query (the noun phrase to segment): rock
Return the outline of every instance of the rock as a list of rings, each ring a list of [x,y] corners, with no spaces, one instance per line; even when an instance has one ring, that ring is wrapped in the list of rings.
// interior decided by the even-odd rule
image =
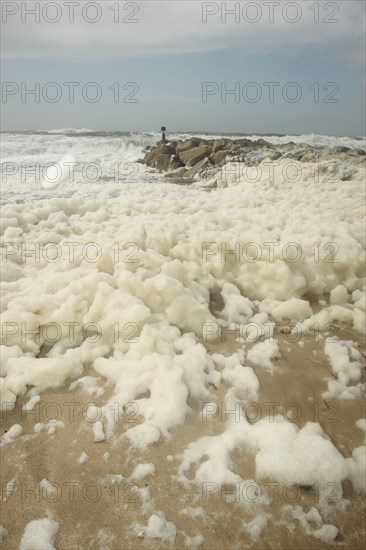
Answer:
[[[157,154],[156,157],[156,166],[157,170],[162,171],[166,171],[170,168],[171,156],[170,154]]]
[[[205,168],[210,165],[210,163],[208,157],[205,157],[193,166],[189,168],[186,168],[185,172],[185,176],[188,177],[193,177],[197,174],[202,172],[204,168]]]
[[[266,154],[266,156],[271,160],[276,160],[282,157],[282,153],[278,151],[271,151]]]
[[[256,142],[251,140],[245,139],[239,139],[234,141],[230,140],[230,143],[232,143],[238,147],[241,148],[249,147],[253,145],[253,143],[257,143]]]
[[[272,146],[272,144],[271,144],[263,139],[264,138],[259,138],[261,139],[256,140],[256,142],[252,142],[257,144],[255,145],[259,145],[263,146],[263,145],[267,146],[271,148]]]
[[[170,169],[173,170],[175,170],[184,166],[183,162],[180,159],[178,155],[174,155],[171,159],[170,165]]]
[[[159,150],[159,154],[164,155],[174,155],[176,149],[169,144],[163,144],[165,145],[160,145]]]
[[[216,176],[221,170],[222,165],[230,159],[235,162],[241,162],[248,166],[256,166],[265,159],[276,160],[280,158],[289,159],[299,162],[317,162],[334,158],[342,158],[346,156],[353,156],[356,161],[361,164],[365,159],[365,152],[361,150],[351,150],[345,147],[338,146],[334,148],[329,147],[290,143],[273,145],[261,138],[255,141],[243,138],[235,139],[224,138],[216,139],[206,139],[193,137],[185,141],[160,141],[154,146],[145,148],[145,158],[137,160],[154,169],[164,172],[167,177],[171,171],[173,177],[179,179],[179,184],[189,184],[191,179],[199,177],[207,188],[222,186]],[[342,180],[349,180],[348,173],[342,176]]]
[[[148,166],[155,167],[156,165],[156,150],[154,150],[150,152],[145,156],[144,163]]]
[[[183,142],[178,142],[176,149],[176,152],[179,153],[186,151],[190,149],[195,148],[199,146],[201,140],[197,138],[193,138]]]
[[[217,152],[213,153],[211,158],[212,158],[214,164],[219,164],[225,160],[228,154],[232,153],[228,150],[218,150]]]
[[[221,150],[226,149],[230,146],[230,140],[225,138],[221,138],[214,141],[212,149],[213,151],[213,153],[215,153]]]
[[[199,147],[193,148],[179,152],[179,157],[182,162],[186,165],[193,166],[206,157],[210,155],[211,151],[210,147],[208,145],[204,145]]]

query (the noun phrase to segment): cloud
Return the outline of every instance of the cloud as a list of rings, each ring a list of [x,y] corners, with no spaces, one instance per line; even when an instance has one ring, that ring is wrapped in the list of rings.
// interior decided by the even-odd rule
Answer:
[[[232,48],[250,55],[283,52],[293,55],[297,51],[323,47],[334,52],[335,59],[351,66],[360,66],[364,61],[364,36],[365,6],[363,2],[352,0],[345,2],[311,2],[304,0],[296,2],[226,2],[227,11],[236,8],[236,16],[227,14],[221,9],[223,2],[204,2],[192,0],[118,2],[105,0],[97,2],[39,2],[39,22],[34,21],[35,17],[24,10],[36,7],[37,2],[2,2],[2,57],[9,59],[60,59],[72,61],[87,61],[171,54],[203,52]],[[70,4],[74,5],[74,22],[70,22]],[[98,16],[100,20],[94,23],[86,21]],[[310,7],[319,4],[319,14]],[[48,22],[57,16],[61,18],[55,23]],[[19,7],[17,13],[9,13],[15,6]],[[120,9],[117,15],[116,4]]]

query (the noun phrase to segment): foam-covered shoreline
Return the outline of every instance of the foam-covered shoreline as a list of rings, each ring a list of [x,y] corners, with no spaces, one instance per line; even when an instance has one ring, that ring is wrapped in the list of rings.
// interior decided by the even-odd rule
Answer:
[[[30,182],[24,202],[10,202],[2,208],[2,323],[1,400],[7,415],[2,443],[3,456],[18,460],[28,441],[36,453],[39,440],[46,444],[62,440],[65,464],[96,475],[101,487],[107,474],[133,479],[131,465],[157,463],[157,468],[145,470],[151,478],[151,493],[141,492],[143,502],[129,518],[125,543],[151,537],[151,544],[173,547],[175,543],[210,546],[212,538],[205,539],[205,514],[216,514],[211,504],[200,501],[203,483],[243,486],[247,481],[292,484],[320,494],[320,502],[312,510],[306,496],[294,504],[281,500],[281,506],[272,507],[265,501],[238,503],[244,518],[235,544],[253,541],[275,528],[277,521],[300,522],[303,539],[326,545],[337,538],[348,496],[354,504],[363,488],[363,431],[348,444],[347,433],[362,419],[364,400],[364,358],[361,344],[365,317],[364,155],[356,151],[246,143],[234,158],[198,175],[191,186],[176,185],[149,166],[136,183],[98,181],[80,188],[80,180],[66,181],[43,195],[39,181]],[[220,410],[279,400],[281,374],[297,388],[295,397],[288,386],[288,401],[298,403],[334,403],[339,407],[343,438],[338,441],[336,431],[308,412],[300,421],[286,419],[276,405],[273,420],[267,411],[257,420],[241,414],[239,423],[229,417],[220,422]],[[50,425],[32,418],[22,419],[19,403],[30,408],[67,397],[95,401],[93,422],[80,416],[73,424],[62,414],[62,424]],[[179,514],[169,506],[159,484],[159,469],[169,468],[163,488],[181,486],[180,508],[201,508],[195,529],[182,535]],[[93,458],[93,468],[67,449],[67,441],[79,438],[85,447],[77,450]],[[38,513],[52,512],[62,531],[61,509],[43,501]],[[221,502],[217,510],[231,519],[236,504]],[[329,482],[337,492],[336,502],[330,505],[323,495]],[[34,483],[48,479],[45,467],[38,468]],[[320,365],[310,378],[306,356]],[[111,466],[104,460],[98,445],[114,456]],[[133,414],[135,423],[125,422],[126,409]],[[10,511],[16,502],[16,494],[7,498]],[[68,477],[64,470],[55,469],[62,482]],[[15,482],[25,481],[18,467]],[[18,539],[4,523],[13,542]],[[28,521],[36,518],[27,510]]]

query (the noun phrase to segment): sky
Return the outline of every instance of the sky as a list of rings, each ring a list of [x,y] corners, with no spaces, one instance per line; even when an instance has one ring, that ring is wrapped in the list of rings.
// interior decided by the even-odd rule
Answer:
[[[362,0],[318,1],[205,1],[196,0],[86,1],[1,1],[1,102],[2,130],[47,130],[59,128],[84,128],[96,130],[159,130],[163,124],[171,131],[349,135],[365,135],[365,4]]]

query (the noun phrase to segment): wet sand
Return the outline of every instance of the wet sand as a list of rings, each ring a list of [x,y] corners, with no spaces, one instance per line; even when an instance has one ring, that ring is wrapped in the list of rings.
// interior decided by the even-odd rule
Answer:
[[[143,452],[131,448],[127,439],[115,440],[140,419],[128,409],[120,419],[116,438],[98,443],[93,442],[92,421],[85,421],[87,403],[95,402],[101,406],[112,396],[111,386],[104,385],[105,392],[100,397],[90,396],[80,389],[69,391],[69,383],[59,389],[42,393],[39,407],[25,415],[20,409],[29,399],[24,397],[19,399],[15,410],[2,419],[1,436],[16,422],[23,426],[23,434],[12,443],[1,447],[1,524],[8,530],[1,547],[7,550],[18,548],[25,526],[29,521],[49,516],[61,524],[54,544],[58,550],[161,548],[242,549],[251,548],[261,550],[266,548],[291,549],[322,549],[336,546],[343,549],[363,548],[365,540],[365,513],[364,496],[356,494],[350,482],[343,482],[343,496],[350,502],[343,510],[336,501],[330,504],[328,513],[321,512],[324,522],[336,525],[340,531],[334,544],[330,545],[306,534],[297,520],[284,517],[282,507],[287,504],[300,505],[307,511],[313,506],[320,508],[317,494],[307,488],[300,488],[299,493],[284,493],[279,487],[273,492],[273,503],[259,506],[251,502],[235,503],[218,492],[204,499],[200,484],[184,484],[176,477],[180,461],[178,457],[189,443],[205,435],[217,435],[225,429],[219,413],[209,422],[203,422],[202,403],[190,402],[192,409],[184,424],[171,430],[171,439],[162,439]],[[280,342],[281,358],[276,361],[273,375],[247,361],[246,365],[252,366],[261,383],[256,410],[264,417],[268,416],[268,403],[278,403],[272,407],[275,414],[283,414],[291,421],[289,410],[297,411],[296,424],[301,428],[307,421],[318,422],[344,457],[350,457],[353,449],[363,444],[365,432],[355,426],[355,421],[365,417],[365,400],[327,402],[321,397],[331,373],[330,365],[323,352],[323,343],[314,341],[313,335],[302,336],[304,346],[289,342],[288,335],[281,333],[277,324],[274,335]],[[147,525],[149,517],[156,511],[163,511],[167,520],[175,524],[177,531],[174,543],[144,537],[144,528],[135,524]],[[231,456],[235,472],[245,479],[255,478],[255,453],[236,450]],[[241,347],[229,334],[225,341],[205,343],[209,352],[229,355]],[[260,513],[270,514],[270,518],[258,538],[252,538],[244,525]],[[55,434],[34,433],[35,422],[45,422],[53,418],[61,419],[65,427],[55,427]],[[137,481],[129,479],[134,468],[139,462],[155,464],[155,473]],[[365,352],[365,342],[361,335],[346,326],[339,326],[338,338],[356,340]],[[38,487],[43,478],[58,486],[58,494],[52,496]],[[212,391],[220,407],[229,386],[222,384]],[[193,517],[181,512],[186,507],[201,508],[205,511],[200,517]],[[6,484],[14,479],[14,493],[6,496]],[[90,458],[85,464],[78,464],[78,458],[84,451]],[[121,484],[106,476],[121,475],[126,479]],[[91,367],[83,375],[99,376]],[[246,409],[250,421],[257,421],[250,416],[255,410]],[[193,467],[187,475],[191,480],[195,476]],[[148,488],[152,500],[143,498]],[[202,541],[186,537],[204,536]],[[266,490],[262,479],[258,484]],[[106,381],[100,378],[101,386]]]

